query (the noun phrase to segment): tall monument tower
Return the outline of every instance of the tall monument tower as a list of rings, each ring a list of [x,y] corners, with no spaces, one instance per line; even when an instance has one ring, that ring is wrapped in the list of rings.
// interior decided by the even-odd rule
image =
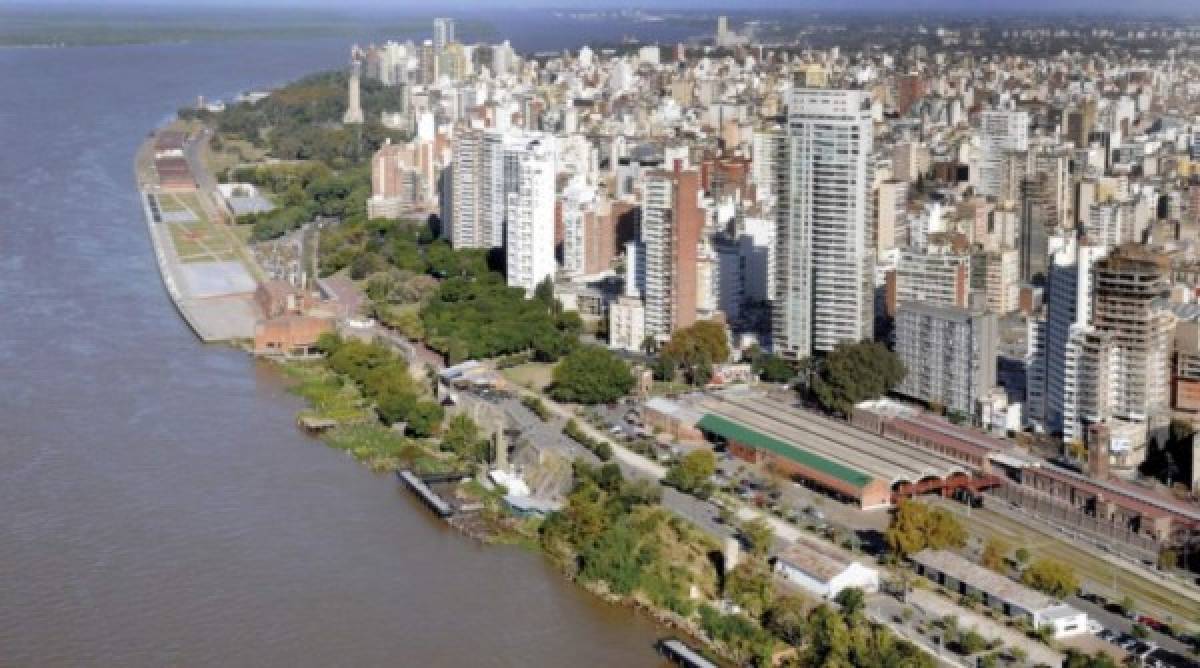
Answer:
[[[354,59],[348,85],[348,107],[343,119],[343,124],[363,124],[364,118],[360,103],[360,61]]]

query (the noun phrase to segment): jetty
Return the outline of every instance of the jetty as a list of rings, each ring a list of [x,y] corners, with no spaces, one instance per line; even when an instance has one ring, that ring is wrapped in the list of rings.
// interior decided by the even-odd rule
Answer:
[[[431,484],[457,482],[470,476],[462,473],[434,474],[423,476],[419,476],[411,470],[406,469],[396,473],[402,483],[440,517],[449,518],[457,512],[454,505],[444,499],[430,487]]]

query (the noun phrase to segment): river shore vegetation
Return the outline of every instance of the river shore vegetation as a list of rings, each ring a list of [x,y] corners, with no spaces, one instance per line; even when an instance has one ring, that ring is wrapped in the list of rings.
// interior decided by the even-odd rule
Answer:
[[[582,324],[577,314],[564,312],[546,283],[531,296],[506,286],[500,253],[454,249],[441,237],[436,220],[366,220],[366,160],[388,135],[369,123],[358,131],[340,128],[344,75],[312,75],[254,105],[236,105],[221,113],[195,115],[217,129],[215,141],[247,141],[281,162],[240,166],[223,177],[257,183],[281,208],[266,216],[243,219],[257,239],[271,238],[321,216],[318,267],[322,275],[341,274],[360,284],[368,298],[365,314],[442,354],[447,362],[498,357],[557,364],[550,389],[562,398],[586,403],[603,402],[628,392],[633,380],[625,363],[603,350],[580,345]],[[607,599],[647,609],[658,618],[708,642],[723,656],[739,664],[813,666],[933,666],[931,658],[863,616],[861,606],[821,604],[789,591],[772,575],[765,548],[770,542],[755,525],[746,529],[751,549],[737,568],[726,569],[716,539],[661,504],[662,487],[657,480],[626,480],[614,461],[595,467],[576,461],[565,506],[541,520],[509,514],[502,489],[481,475],[454,491],[477,510],[454,517],[461,529],[486,540],[522,544],[543,550],[568,576]],[[381,472],[412,468],[419,472],[478,470],[494,456],[477,425],[464,415],[447,416],[432,395],[426,370],[410,368],[387,344],[326,336],[320,340],[321,359],[287,363],[295,392],[309,402],[308,416],[336,421],[322,440]],[[728,356],[727,341],[702,323],[678,336],[665,350],[670,366],[664,375],[704,379],[712,363]],[[697,459],[675,469],[671,483],[694,493],[703,486],[710,462]],[[568,435],[605,460],[612,454],[608,443],[588,438],[578,424],[568,422]],[[366,117],[376,119],[388,92],[363,86]],[[545,421],[553,417],[540,398],[527,394],[526,403]]]

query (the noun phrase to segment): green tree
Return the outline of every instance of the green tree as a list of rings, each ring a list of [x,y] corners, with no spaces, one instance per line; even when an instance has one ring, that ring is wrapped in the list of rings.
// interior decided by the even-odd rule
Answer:
[[[660,381],[669,382],[674,380],[676,372],[678,368],[678,361],[668,356],[662,355],[653,359],[650,364],[650,368],[655,379]]]
[[[1040,591],[1059,598],[1063,598],[1075,594],[1079,588],[1079,582],[1073,569],[1068,565],[1049,558],[1040,558],[1032,563],[1022,574],[1021,579],[1024,584]]]
[[[800,645],[805,638],[806,626],[806,603],[804,599],[794,595],[783,595],[776,598],[770,603],[764,616],[764,627],[781,640],[790,645]]]
[[[460,458],[467,461],[484,462],[490,453],[487,441],[482,438],[477,424],[466,413],[458,413],[447,422],[445,430],[442,436],[442,448],[455,453]]]
[[[725,615],[709,606],[705,605],[700,608],[700,625],[707,635],[719,644],[723,645],[736,663],[742,665],[753,661],[758,665],[765,665],[769,659],[773,645],[772,638],[766,631],[743,615]]]
[[[763,351],[756,346],[749,351],[748,357],[756,374],[764,381],[775,383],[785,383],[796,376],[796,371],[788,361],[777,355]]]
[[[709,479],[716,470],[716,458],[713,452],[706,448],[700,448],[687,453],[672,465],[665,478],[666,483],[684,492],[707,496],[710,487]]]
[[[985,649],[987,643],[983,636],[973,629],[958,632],[959,634],[957,644],[963,655],[971,655],[979,652]]]
[[[993,536],[986,541],[981,558],[982,565],[987,568],[1000,573],[1007,572],[1006,556],[1010,548],[1007,542],[1002,539]]]
[[[847,587],[839,592],[834,601],[841,607],[843,616],[848,620],[857,620],[861,618],[866,606],[866,596],[862,589],[855,587]]]
[[[773,597],[772,575],[760,564],[752,562],[741,563],[727,575],[724,584],[724,593],[727,598],[735,603],[753,617],[758,618],[762,616],[767,609]]]
[[[1107,653],[1102,650],[1097,650],[1095,654],[1090,656],[1075,648],[1068,648],[1066,651],[1066,657],[1063,663],[1063,668],[1117,668],[1117,663]]]
[[[756,517],[750,520],[743,522],[739,528],[742,536],[749,544],[752,554],[759,557],[765,557],[770,551],[774,535],[770,525],[760,517]]]
[[[1031,557],[1030,551],[1024,547],[1018,547],[1014,554],[1014,557],[1018,564],[1023,567],[1028,562]]]
[[[408,417],[407,425],[409,433],[419,437],[428,437],[433,435],[438,429],[445,411],[440,404],[432,401],[418,401]]]
[[[821,360],[813,389],[816,399],[827,411],[849,415],[855,405],[865,400],[880,397],[901,381],[906,373],[902,363],[897,356],[883,345],[876,342],[840,343]]]
[[[937,549],[959,548],[965,545],[967,535],[965,529],[956,517],[948,511],[940,508],[934,509],[923,503],[910,500],[903,500],[898,504],[885,535],[886,542],[893,553],[903,556],[908,556],[926,548]]]
[[[1119,606],[1123,614],[1128,615],[1133,613],[1136,608],[1136,604],[1133,598],[1127,594],[1122,599]]]
[[[563,358],[553,370],[553,384],[549,392],[556,400],[588,404],[609,403],[627,394],[633,389],[634,379],[627,364],[610,351],[599,346],[589,345],[577,347]]]
[[[725,328],[720,322],[704,320],[699,321],[688,327],[676,330],[662,352],[662,356],[675,360],[683,369],[690,382],[695,385],[703,384],[711,378],[712,365],[725,362],[729,358],[730,350]]]
[[[852,638],[850,630],[843,617],[827,605],[820,605],[811,612],[807,620],[809,631],[809,644],[803,656],[803,665],[830,668],[850,668],[852,664],[850,655]]]

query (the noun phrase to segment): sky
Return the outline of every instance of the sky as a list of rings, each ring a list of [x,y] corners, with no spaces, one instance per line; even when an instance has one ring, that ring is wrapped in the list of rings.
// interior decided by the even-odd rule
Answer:
[[[1200,14],[1200,0],[642,0],[638,2],[621,0],[439,0],[436,11],[490,10],[503,7],[522,8],[609,9],[637,7],[645,9],[744,10],[761,9],[879,11],[908,13],[924,11],[957,12],[977,14],[998,13],[1060,13],[1083,14],[1111,13],[1156,15],[1189,13]],[[292,7],[344,9],[356,8],[427,14],[434,10],[429,4],[407,0],[52,0],[52,4],[90,7],[149,6],[164,8],[233,7],[244,9],[255,7],[270,8]],[[0,5],[46,5],[42,0],[0,0]]]

